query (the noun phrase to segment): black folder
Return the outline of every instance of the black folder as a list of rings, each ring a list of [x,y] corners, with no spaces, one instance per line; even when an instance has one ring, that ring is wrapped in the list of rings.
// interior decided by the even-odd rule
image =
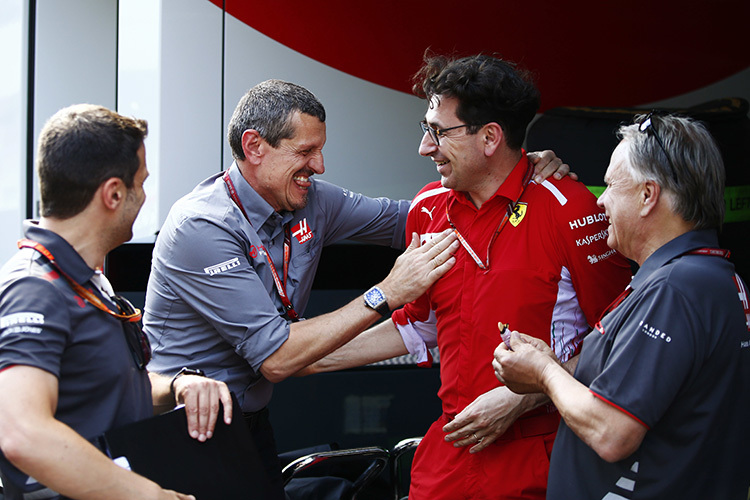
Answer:
[[[190,437],[187,430],[187,421],[184,407],[109,431],[99,438],[99,445],[116,462],[168,489],[194,495],[197,500],[264,500],[270,491],[269,481],[236,399],[233,394],[233,419],[230,425],[224,424],[222,411],[220,411],[212,438],[202,443]]]

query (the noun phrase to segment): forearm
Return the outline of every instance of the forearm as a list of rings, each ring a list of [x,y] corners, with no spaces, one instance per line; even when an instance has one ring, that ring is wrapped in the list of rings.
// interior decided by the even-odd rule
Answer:
[[[269,381],[278,382],[296,373],[345,344],[381,318],[380,314],[365,306],[364,297],[360,296],[342,308],[328,314],[291,324],[289,338],[263,362],[260,370]],[[423,246],[418,246],[419,240],[414,234],[410,246],[397,260],[390,273],[378,286],[382,290],[391,309],[399,307],[420,297],[433,283],[447,272],[456,263],[453,256],[459,245],[453,231],[446,231]]]
[[[596,397],[589,389],[578,381],[562,366],[550,364],[544,376],[544,384],[545,390],[559,411],[567,426],[585,443],[590,447],[603,459],[610,462],[620,460],[630,455],[637,449],[645,435],[647,428],[629,415]]]
[[[388,359],[408,353],[401,336],[391,320],[386,320],[362,333],[349,342],[296,374],[298,376],[346,369],[360,366]]]
[[[261,367],[261,371],[266,378],[273,382],[278,382],[296,373],[334,351],[345,344],[374,323],[382,317],[377,312],[364,306],[364,299],[360,296],[345,306],[335,311],[310,319],[291,324],[289,337],[274,353],[265,360]]]
[[[145,499],[162,499],[163,489],[146,478],[125,470],[116,465],[107,457],[69,427],[56,420],[51,420],[46,423],[30,422],[26,428],[16,427],[14,437],[3,441],[3,452],[10,461],[21,470],[48,487],[68,497],[84,500],[102,499],[113,500],[138,498]]]

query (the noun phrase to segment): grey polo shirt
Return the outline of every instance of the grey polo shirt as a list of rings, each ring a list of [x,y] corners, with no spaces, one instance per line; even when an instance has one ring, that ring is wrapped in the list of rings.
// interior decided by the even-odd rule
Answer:
[[[287,340],[289,329],[264,251],[268,253],[281,276],[283,265],[284,224],[289,224],[291,235],[291,253],[286,290],[297,313],[304,314],[323,246],[345,239],[400,248],[404,247],[404,231],[409,202],[367,197],[317,179],[309,189],[307,207],[293,212],[277,213],[250,187],[234,163],[228,172],[249,218],[249,222],[230,197],[221,173],[208,178],[173,206],[156,240],[146,298],[144,327],[152,344],[153,356],[149,370],[171,375],[184,366],[203,369],[209,376],[226,382],[237,395],[244,411],[255,411],[268,405],[273,387],[259,372],[261,364]]]
[[[631,456],[617,463],[606,463],[562,422],[552,453],[547,499],[708,499],[746,499],[750,477],[750,428],[746,422],[750,409],[750,330],[741,299],[748,300],[746,286],[735,282],[733,264],[722,257],[684,254],[698,248],[718,246],[715,231],[692,231],[670,241],[649,257],[632,280],[632,291],[622,303],[601,321],[601,329],[595,329],[585,338],[575,377],[589,388],[594,395],[641,421],[648,429],[640,448]]]

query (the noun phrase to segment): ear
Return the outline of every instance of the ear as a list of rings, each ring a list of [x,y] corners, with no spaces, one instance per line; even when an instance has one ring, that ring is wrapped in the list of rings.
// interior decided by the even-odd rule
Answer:
[[[103,205],[108,209],[114,211],[125,201],[127,194],[127,189],[122,179],[116,177],[112,177],[103,182],[100,186],[95,196],[99,197]]]
[[[253,164],[259,163],[262,153],[261,149],[262,139],[258,131],[253,129],[248,129],[243,132],[241,141],[243,150],[246,160]]]
[[[641,217],[646,217],[655,209],[659,203],[661,196],[661,186],[652,180],[648,180],[642,184],[641,191],[639,195],[641,203],[641,208],[640,213]]]
[[[501,126],[495,122],[491,122],[483,126],[479,133],[483,142],[484,152],[486,156],[492,156],[504,140],[504,132]]]

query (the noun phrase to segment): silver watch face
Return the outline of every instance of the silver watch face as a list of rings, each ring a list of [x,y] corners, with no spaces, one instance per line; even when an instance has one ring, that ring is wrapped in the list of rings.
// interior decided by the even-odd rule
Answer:
[[[376,308],[386,301],[386,299],[382,291],[378,287],[374,287],[367,291],[365,295],[365,299],[371,308]]]

